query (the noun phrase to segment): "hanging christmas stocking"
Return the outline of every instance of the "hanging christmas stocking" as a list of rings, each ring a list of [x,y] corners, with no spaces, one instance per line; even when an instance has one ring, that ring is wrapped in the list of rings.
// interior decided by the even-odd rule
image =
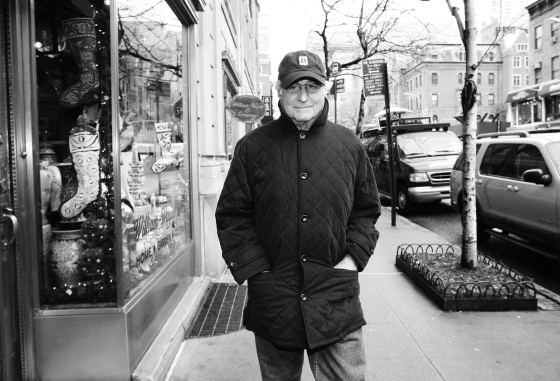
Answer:
[[[97,131],[89,125],[87,116],[83,113],[78,119],[78,127],[72,128],[69,140],[69,146],[78,181],[78,188],[75,195],[61,206],[61,213],[64,218],[73,218],[83,211],[86,206],[97,198],[99,191],[99,156],[100,146]]]
[[[171,123],[167,122],[163,123],[155,123],[156,132],[161,149],[161,157],[156,161],[152,165],[152,171],[155,173],[160,173],[164,171],[168,166],[172,164],[176,153],[172,149],[171,141],[172,127]]]
[[[63,90],[59,97],[59,102],[62,107],[70,108],[85,105],[96,101],[99,97],[97,93],[100,85],[97,67],[97,52],[95,28],[94,20],[90,18],[75,18],[62,21],[62,28],[65,39],[71,50],[78,66],[79,81],[71,85],[67,88]]]

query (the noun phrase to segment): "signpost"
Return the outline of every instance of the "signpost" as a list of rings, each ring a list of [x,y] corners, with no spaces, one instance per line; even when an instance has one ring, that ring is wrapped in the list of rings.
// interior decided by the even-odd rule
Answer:
[[[387,65],[383,59],[376,59],[374,60],[366,60],[362,61],[363,75],[363,79],[364,83],[363,87],[365,96],[383,95],[385,99],[386,125],[387,142],[389,149],[389,171],[391,198],[391,220],[392,226],[396,226],[396,211],[395,204],[396,198],[394,160],[394,147],[391,123],[390,100],[388,88],[388,82]]]

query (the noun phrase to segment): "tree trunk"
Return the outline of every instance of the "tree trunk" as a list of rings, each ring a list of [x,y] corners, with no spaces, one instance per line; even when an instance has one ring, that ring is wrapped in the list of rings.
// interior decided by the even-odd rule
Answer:
[[[477,34],[475,18],[474,0],[464,0],[465,12],[465,26],[464,43],[466,51],[466,81],[462,99],[464,117],[463,140],[464,163],[463,172],[463,204],[464,212],[462,216],[463,229],[461,266],[468,268],[477,268],[477,234],[475,182],[476,154],[474,141],[477,129],[477,104],[476,100],[477,92],[476,88],[477,74]]]
[[[366,97],[365,96],[364,90],[362,90],[360,100],[358,114],[358,118],[357,120],[355,132],[357,136],[360,136],[362,130],[363,120],[365,112],[364,110]]]

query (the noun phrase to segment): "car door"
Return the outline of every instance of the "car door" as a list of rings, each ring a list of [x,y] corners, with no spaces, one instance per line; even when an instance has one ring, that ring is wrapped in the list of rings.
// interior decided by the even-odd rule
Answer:
[[[505,197],[507,204],[505,210],[509,230],[513,232],[517,231],[523,235],[547,237],[552,238],[557,231],[557,221],[556,200],[558,200],[559,185],[557,180],[548,186],[523,181],[523,173],[530,169],[541,169],[544,174],[551,175],[551,169],[545,160],[543,154],[538,146],[534,144],[516,144],[512,146],[513,170],[512,178],[508,180]]]
[[[513,171],[513,165],[511,155],[512,143],[494,143],[489,144],[482,157],[480,166],[479,175],[476,182],[477,201],[485,219],[494,221],[494,226],[497,222],[500,226],[507,217],[507,207],[510,202],[513,194],[507,190],[511,183],[511,179]]]

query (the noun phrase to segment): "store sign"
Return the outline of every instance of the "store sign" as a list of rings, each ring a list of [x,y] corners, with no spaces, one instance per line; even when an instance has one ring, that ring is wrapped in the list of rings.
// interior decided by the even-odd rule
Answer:
[[[261,99],[255,96],[249,95],[237,95],[232,100],[229,105],[229,109],[231,114],[233,118],[241,122],[247,123],[251,123],[259,121],[264,117],[266,109],[265,105]]]

